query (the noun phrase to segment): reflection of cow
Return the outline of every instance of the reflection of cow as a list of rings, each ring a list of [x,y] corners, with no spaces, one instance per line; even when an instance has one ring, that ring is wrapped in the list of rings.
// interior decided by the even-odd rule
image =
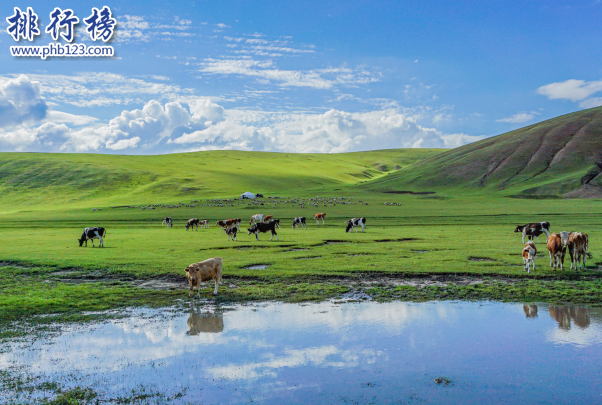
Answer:
[[[537,318],[538,316],[538,306],[536,305],[530,305],[524,304],[523,307],[523,309],[527,318]]]
[[[568,305],[564,306],[549,306],[549,315],[556,320],[560,328],[566,330],[571,329],[571,320],[578,326],[582,328],[587,328],[590,324],[590,309],[586,307],[574,305]]]
[[[210,314],[208,313],[202,314],[191,312],[189,317],[187,323],[189,330],[185,334],[194,336],[203,333],[219,333],[223,331],[224,327],[223,318],[223,314]]]

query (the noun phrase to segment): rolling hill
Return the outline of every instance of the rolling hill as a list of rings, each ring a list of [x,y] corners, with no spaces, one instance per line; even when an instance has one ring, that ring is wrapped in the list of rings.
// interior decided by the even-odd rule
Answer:
[[[36,207],[81,207],[162,202],[188,201],[192,198],[232,197],[247,191],[260,192],[285,196],[310,191],[333,190],[340,187],[384,176],[442,151],[435,149],[399,149],[339,154],[299,154],[232,151],[217,151],[148,156],[132,156],[89,154],[0,153],[0,212],[8,212]]]
[[[376,191],[400,191],[407,190],[417,192],[440,190],[471,192],[499,192],[504,195],[532,198],[559,197],[580,198],[602,198],[602,106],[565,115],[467,145],[428,158],[386,177],[372,181],[366,189]]]

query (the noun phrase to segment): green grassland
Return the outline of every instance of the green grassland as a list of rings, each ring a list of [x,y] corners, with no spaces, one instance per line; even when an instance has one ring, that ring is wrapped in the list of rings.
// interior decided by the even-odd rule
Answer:
[[[53,313],[70,314],[134,305],[160,305],[188,297],[184,269],[188,264],[220,255],[224,260],[224,281],[217,302],[273,299],[291,301],[313,300],[351,296],[359,291],[378,299],[484,299],[602,303],[602,285],[600,277],[602,242],[600,199],[578,200],[559,199],[529,200],[509,198],[494,193],[464,195],[460,188],[427,195],[393,194],[374,191],[371,184],[401,168],[438,152],[431,150],[388,150],[338,155],[303,155],[239,152],[208,152],[179,155],[133,157],[90,155],[0,154],[1,186],[0,217],[0,320],[9,321],[33,315]],[[551,271],[543,236],[540,241],[535,273],[522,272],[521,237],[512,231],[517,224],[543,220],[551,221],[553,231],[581,231],[590,234],[590,257],[587,272]],[[270,235],[261,233],[259,242],[242,227],[236,242],[230,241],[215,225],[216,220],[239,217],[246,221],[255,213],[272,214],[281,220],[280,241],[270,241]],[[85,226],[103,226],[108,230],[104,248],[79,247],[77,240]],[[245,201],[217,206],[212,198],[233,198],[247,190],[285,197],[276,205],[273,200]],[[289,199],[345,196],[347,204],[320,203],[318,207],[293,203]],[[122,207],[156,203],[187,203],[195,200],[199,206],[148,210]],[[345,219],[360,216],[367,217],[366,233],[345,233]],[[183,228],[186,220],[194,217],[211,220],[211,228],[188,232]],[[307,216],[308,230],[292,230],[292,217]],[[326,225],[316,225],[312,217],[315,212],[327,212]],[[173,217],[174,227],[166,230],[160,223],[165,216]],[[206,285],[201,296],[211,300],[212,285]],[[264,269],[248,269],[254,265],[269,265]],[[198,189],[182,191],[186,184]]]

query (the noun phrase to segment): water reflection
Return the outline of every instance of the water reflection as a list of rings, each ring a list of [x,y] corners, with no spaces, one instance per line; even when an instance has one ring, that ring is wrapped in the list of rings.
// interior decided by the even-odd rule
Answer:
[[[173,403],[260,403],[281,404],[304,403],[496,403],[492,398],[504,398],[497,403],[599,403],[602,394],[602,309],[572,305],[560,306],[468,302],[386,303],[365,302],[336,304],[326,302],[307,304],[266,303],[236,307],[223,312],[223,308],[200,306],[189,309],[135,309],[128,318],[64,329],[60,335],[36,340],[27,345],[8,341],[0,342],[0,371],[20,366],[27,375],[46,381],[56,381],[68,387],[79,386],[98,387],[100,401],[110,403],[112,398],[129,395],[134,387],[147,387],[175,398]],[[21,403],[18,393],[0,392],[0,403]],[[433,380],[442,375],[455,383],[447,387],[438,386]]]
[[[529,304],[531,305],[525,304],[523,305],[523,309],[527,318],[537,318],[538,316],[538,307],[537,305]]]
[[[187,335],[197,336],[201,333],[218,333],[223,332],[224,329],[223,314],[219,313],[215,314],[211,313],[200,313],[193,310],[190,314],[187,321],[188,328]]]
[[[561,329],[566,330],[571,330],[571,320],[576,325],[582,328],[586,328],[590,326],[590,308],[574,305],[567,305],[563,306],[550,306],[548,309],[550,316],[555,319]]]

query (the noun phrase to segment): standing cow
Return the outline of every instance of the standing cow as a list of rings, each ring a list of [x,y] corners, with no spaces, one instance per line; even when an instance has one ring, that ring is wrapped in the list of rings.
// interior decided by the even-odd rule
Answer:
[[[525,245],[522,251],[522,255],[524,264],[524,271],[528,271],[530,274],[531,264],[534,272],[535,270],[535,257],[537,253],[537,249],[533,241],[528,241]]]
[[[578,266],[586,271],[586,260],[588,252],[588,235],[584,233],[579,232],[571,233],[569,237],[568,248],[571,260],[571,265],[570,269],[573,269],[573,263],[575,267],[575,271],[578,271]],[[583,266],[584,267],[580,266],[582,261]]]
[[[522,233],[522,239],[523,245],[525,242],[525,237],[528,237],[531,241],[534,237],[540,243],[538,236],[545,233],[549,239],[550,235],[550,222],[540,222],[538,223],[532,223],[524,225],[518,225],[515,229],[515,233]]]
[[[200,299],[200,283],[206,281],[215,280],[215,288],[212,295],[217,295],[218,290],[218,286],[221,282],[222,276],[223,261],[221,257],[216,257],[214,258],[208,259],[198,263],[191,264],[185,269],[187,278],[190,286],[189,297],[193,295],[194,289],[196,286],[198,289],[198,296]]]
[[[319,221],[321,218],[323,226],[325,223],[325,221],[326,213],[319,213],[314,215],[314,219],[316,220],[317,225],[319,225]]]
[[[304,217],[297,217],[293,219],[292,228],[294,229],[298,229],[299,224],[302,228],[303,229],[307,229],[306,222],[306,218]]]
[[[272,235],[270,241],[272,241],[274,236],[276,236],[279,242],[279,238],[275,230],[278,220],[274,220],[266,224],[261,222],[255,224],[250,228],[248,228],[248,235],[252,234],[252,233],[256,235],[256,239],[259,240],[258,235],[260,233],[266,233],[270,230]]]
[[[173,224],[172,222],[172,218],[170,217],[165,217],[165,218],[162,223],[166,228],[172,228]]]
[[[566,251],[566,246],[563,245],[562,241],[561,236],[556,233],[552,233],[547,240],[547,247],[549,252],[550,258],[550,266],[553,267],[554,272],[558,266],[564,272],[564,266],[563,264]]]
[[[99,239],[99,247],[104,247],[103,237],[106,237],[106,230],[101,227],[88,227],[84,229],[84,230],[80,239],[78,239],[80,248],[84,243],[87,248],[87,241],[91,239],[94,248],[94,239]]]

